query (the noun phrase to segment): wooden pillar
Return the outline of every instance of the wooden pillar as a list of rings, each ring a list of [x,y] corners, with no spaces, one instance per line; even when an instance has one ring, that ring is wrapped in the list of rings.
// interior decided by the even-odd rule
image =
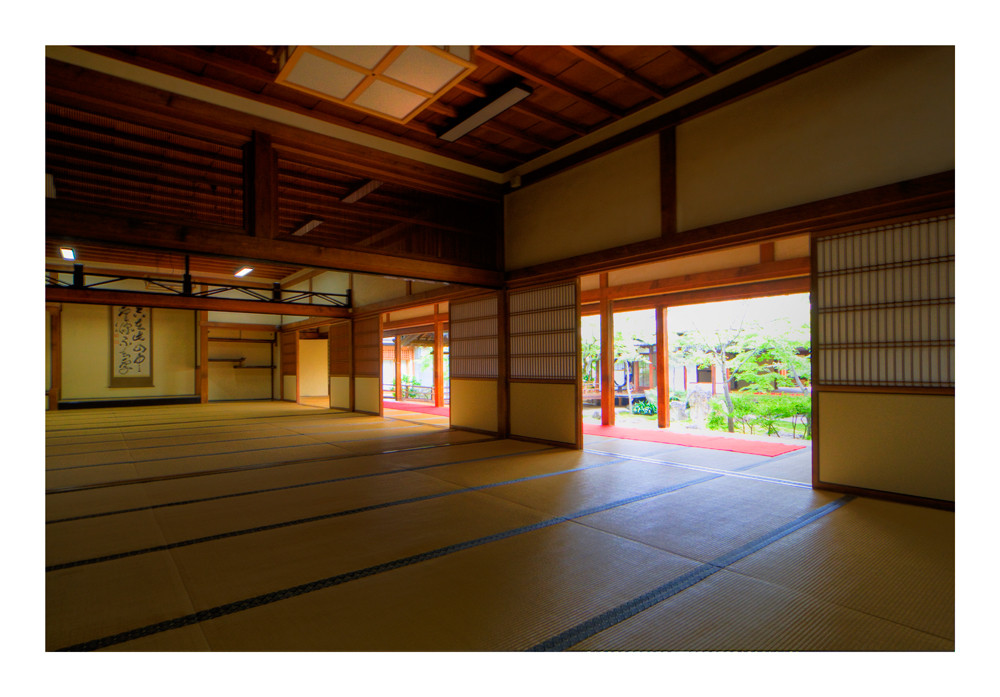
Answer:
[[[600,301],[601,335],[600,362],[601,376],[602,425],[615,426],[614,356],[614,338],[613,301],[607,297],[608,274],[604,273],[600,275],[601,297]]]
[[[434,398],[434,407],[440,407],[444,406],[444,363],[443,358],[444,344],[443,340],[444,324],[443,316],[440,313],[438,304],[434,305],[434,347],[433,378],[434,388],[433,392]]]
[[[274,239],[277,228],[277,166],[276,157],[269,134],[254,131],[251,139],[245,147],[244,165],[245,181],[245,224],[250,235],[266,239]]]
[[[658,428],[666,428],[670,426],[669,395],[669,348],[667,338],[667,308],[659,306],[655,309],[656,338],[657,402]]]
[[[401,354],[401,348],[400,343],[401,335],[397,334],[394,338],[394,398],[397,402],[402,400],[402,377]]]
[[[48,393],[48,409],[52,411],[58,411],[61,391],[61,305],[46,305],[46,311],[50,329],[50,383]]]
[[[503,439],[510,435],[510,367],[509,363],[510,347],[510,325],[508,292],[500,289],[497,293],[497,349],[498,353],[497,370],[498,375],[497,392],[497,435]]]
[[[204,404],[208,402],[208,373],[209,363],[208,359],[209,353],[208,330],[207,324],[208,320],[208,311],[197,311],[198,318],[199,356],[197,375],[197,389],[199,396],[200,403]]]

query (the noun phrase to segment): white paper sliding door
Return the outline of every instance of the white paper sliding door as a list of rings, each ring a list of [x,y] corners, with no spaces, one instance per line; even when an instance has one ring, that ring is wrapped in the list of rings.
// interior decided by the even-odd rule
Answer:
[[[947,215],[818,237],[814,239],[813,356],[816,421],[814,452],[814,483],[866,490],[935,501],[954,502],[955,266],[954,215]]]

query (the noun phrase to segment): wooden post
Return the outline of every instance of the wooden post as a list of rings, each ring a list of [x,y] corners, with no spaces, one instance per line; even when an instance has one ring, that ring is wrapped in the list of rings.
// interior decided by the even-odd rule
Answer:
[[[433,378],[434,388],[433,392],[434,398],[434,407],[440,407],[444,406],[444,385],[443,336],[443,317],[440,313],[438,304],[434,304],[434,349]]]
[[[209,352],[208,331],[207,323],[208,321],[208,311],[199,311],[197,314],[198,318],[199,342],[199,358],[197,374],[197,384],[200,403],[204,404],[208,402],[208,369],[209,365],[208,356]]]
[[[245,147],[244,167],[245,177],[245,208],[246,226],[250,235],[268,240],[274,239],[277,228],[277,170],[275,153],[272,147],[270,134],[254,131],[251,139]]]
[[[397,334],[394,338],[394,373],[395,377],[394,398],[397,402],[402,400],[402,379],[401,350],[400,343],[401,335]]]
[[[50,384],[48,394],[48,409],[52,411],[58,411],[61,392],[61,305],[47,305],[46,310],[50,327]]]
[[[656,337],[657,403],[658,428],[666,428],[670,426],[669,395],[669,349],[667,339],[667,308],[658,305],[655,310]]]
[[[509,300],[508,291],[500,290],[497,294],[497,348],[498,352],[497,361],[497,412],[498,418],[497,431],[498,437],[505,438],[510,434],[510,369],[509,363],[510,347],[510,333]]]
[[[601,334],[600,364],[601,374],[601,389],[602,425],[615,426],[614,356],[614,338],[613,301],[607,297],[608,273],[602,273],[600,277],[602,296],[600,302]]]

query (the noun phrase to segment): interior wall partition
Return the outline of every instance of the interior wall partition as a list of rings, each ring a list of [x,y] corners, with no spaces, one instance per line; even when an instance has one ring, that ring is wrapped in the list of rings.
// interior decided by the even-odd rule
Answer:
[[[450,375],[450,423],[452,427],[506,436],[505,343],[501,334],[504,299],[503,294],[495,292],[467,299],[451,301],[449,307]]]
[[[354,396],[354,411],[382,415],[381,361],[382,355],[382,339],[381,320],[379,315],[353,320],[352,352]]]
[[[353,379],[353,365],[352,324],[349,320],[334,324],[329,326],[328,343],[329,391],[331,408],[354,410]]]
[[[281,399],[285,401],[298,401],[297,369],[298,361],[298,331],[285,331],[280,334],[280,342],[279,346],[280,358],[281,394]]]
[[[813,367],[815,436],[813,477],[815,486],[898,497],[930,505],[953,506],[955,481],[955,215],[950,214],[819,236],[813,240]]]
[[[509,390],[509,427],[511,436],[582,449],[582,424],[580,414],[582,391],[580,359],[580,341],[581,319],[579,281],[574,281],[508,291]]]

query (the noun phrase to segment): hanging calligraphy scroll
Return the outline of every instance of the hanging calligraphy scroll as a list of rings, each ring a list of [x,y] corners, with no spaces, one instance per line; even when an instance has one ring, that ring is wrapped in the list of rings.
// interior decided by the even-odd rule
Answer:
[[[152,309],[130,306],[111,306],[111,368],[110,387],[140,387],[153,385],[152,366]]]

